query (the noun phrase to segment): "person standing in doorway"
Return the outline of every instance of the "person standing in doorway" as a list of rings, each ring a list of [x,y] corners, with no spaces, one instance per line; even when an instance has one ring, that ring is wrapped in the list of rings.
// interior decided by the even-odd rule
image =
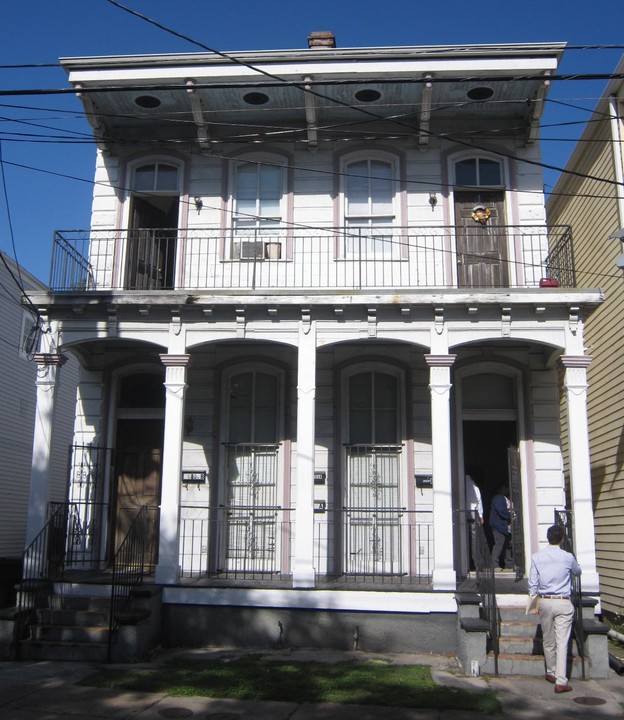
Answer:
[[[500,487],[496,495],[493,497],[490,511],[489,522],[494,538],[494,545],[492,551],[492,564],[495,569],[502,566],[504,570],[513,570],[513,562],[511,554],[511,523],[512,513],[511,503],[509,499],[509,487],[505,485]]]
[[[571,591],[571,575],[581,575],[581,568],[573,555],[563,550],[561,546],[565,538],[565,531],[562,526],[554,525],[547,529],[548,546],[533,556],[529,576],[529,595],[538,597],[537,611],[542,629],[544,655],[546,666],[545,680],[555,685],[554,693],[567,693],[573,688],[568,684],[567,669],[568,644],[574,615],[574,608],[570,599]]]
[[[470,474],[465,474],[465,481],[466,504],[470,546],[470,561],[471,569],[476,569],[477,565],[476,544],[476,539],[477,525],[483,525],[483,506],[481,493],[479,488]]]

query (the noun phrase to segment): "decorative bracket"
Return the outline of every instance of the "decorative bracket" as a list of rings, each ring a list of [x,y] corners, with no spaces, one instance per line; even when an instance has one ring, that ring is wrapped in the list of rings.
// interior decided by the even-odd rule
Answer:
[[[302,327],[303,333],[307,335],[310,331],[311,327],[311,312],[310,308],[301,308],[301,317]]]
[[[102,114],[97,104],[93,100],[91,94],[79,92],[85,87],[78,82],[75,86],[78,91],[76,95],[82,102],[85,108],[87,118],[94,131],[94,139],[99,150],[104,154],[110,153],[109,141],[111,136],[111,130],[107,123],[102,119]]]
[[[235,312],[236,314],[236,336],[239,338],[244,338],[245,336],[246,325],[245,312],[245,308],[236,308]]]
[[[569,309],[569,318],[570,330],[573,335],[577,334],[580,317],[579,308],[578,306],[571,306]]]
[[[504,337],[509,337],[511,333],[511,307],[501,307],[501,335]]]
[[[430,135],[429,131],[429,127],[431,112],[432,90],[431,75],[426,75],[424,80],[427,80],[422,87],[421,105],[419,125],[419,135],[418,142],[421,147],[429,144]]]
[[[118,323],[117,311],[115,307],[111,306],[107,308],[107,329],[109,337],[117,337]]]
[[[368,308],[368,337],[372,338],[377,337],[377,308]]]
[[[195,88],[195,81],[191,79],[186,80],[187,92],[190,99],[193,116],[197,129],[199,145],[202,153],[206,154],[210,151],[211,145],[208,129],[208,125],[205,120],[206,110],[202,99]]]
[[[175,308],[171,310],[172,320],[171,318],[172,330],[176,336],[180,334],[182,327],[182,322],[180,310],[179,308]]]
[[[444,307],[436,307],[434,310],[434,320],[435,332],[439,335],[443,334],[444,328]]]
[[[310,84],[312,82],[312,78],[308,76],[304,78],[304,96],[307,130],[308,148],[316,150],[318,146],[317,112],[315,97],[311,92],[312,88]]]

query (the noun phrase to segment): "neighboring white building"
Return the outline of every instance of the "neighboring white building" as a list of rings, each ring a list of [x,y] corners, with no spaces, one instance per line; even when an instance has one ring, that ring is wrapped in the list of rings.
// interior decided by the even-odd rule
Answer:
[[[2,319],[2,341],[0,347],[0,460],[0,608],[15,602],[13,587],[20,569],[25,544],[33,453],[33,431],[35,423],[37,366],[34,360],[38,342],[36,311],[22,301],[21,285],[26,293],[46,291],[46,286],[27,272],[5,253],[0,252],[0,315]],[[59,391],[57,413],[62,422],[54,426],[51,444],[49,485],[51,498],[60,501],[66,500],[68,447],[72,439],[72,427],[75,408],[77,369],[70,363]]]
[[[597,592],[586,409],[585,317],[603,300],[599,289],[574,287],[569,227],[546,227],[538,128],[544,98],[565,46],[552,44],[337,49],[315,45],[328,38],[313,34],[307,50],[193,54],[72,58],[61,60],[92,124],[98,147],[91,229],[56,235],[51,291],[35,299],[53,329],[39,361],[53,387],[60,358],[74,354],[81,366],[74,432],[75,459],[69,492],[79,526],[93,529],[80,556],[93,567],[106,567],[139,506],[150,506],[155,581],[164,586],[164,641],[170,643],[263,642],[285,631],[287,643],[351,643],[353,631],[395,648],[453,646],[457,586],[469,572],[464,489],[465,465],[480,485],[486,507],[499,485],[509,482],[517,515],[514,552],[519,576],[542,543],[556,508],[572,510],[585,591]],[[570,494],[566,497],[559,423],[560,395],[567,402],[572,437]],[[51,432],[54,403],[40,385],[38,433]],[[42,501],[51,496],[46,472],[34,471],[33,494]],[[45,501],[31,504],[31,538],[44,526]],[[547,255],[556,237],[558,255]]]

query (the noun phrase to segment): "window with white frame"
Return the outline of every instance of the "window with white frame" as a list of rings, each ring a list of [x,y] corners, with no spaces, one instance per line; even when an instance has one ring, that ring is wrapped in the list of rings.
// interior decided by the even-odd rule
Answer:
[[[232,224],[233,238],[232,257],[243,259],[259,259],[265,256],[265,244],[274,241],[279,242],[283,217],[284,176],[282,167],[258,162],[246,162],[236,166],[233,193],[233,220]]]
[[[158,162],[142,165],[134,169],[134,180],[132,186],[134,191],[143,192],[178,192],[178,167],[166,163]]]
[[[469,158],[455,162],[455,184],[459,186],[482,186],[497,187],[502,185],[502,175],[500,162],[484,158]]]
[[[345,167],[344,194],[344,213],[346,230],[344,256],[384,257],[397,255],[398,247],[393,241],[392,229],[396,219],[395,204],[395,180],[394,163],[380,159],[368,158],[347,163]]]

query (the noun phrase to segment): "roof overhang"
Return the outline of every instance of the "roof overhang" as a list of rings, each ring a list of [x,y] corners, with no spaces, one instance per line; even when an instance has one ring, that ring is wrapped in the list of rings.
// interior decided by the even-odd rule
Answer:
[[[421,145],[438,136],[454,132],[470,138],[494,130],[523,144],[534,140],[551,76],[556,70],[565,46],[561,43],[535,44],[295,50],[64,58],[61,62],[78,92],[101,147],[115,141],[142,137],[147,128],[155,140],[195,140],[205,152],[213,142],[302,141],[313,147],[328,140],[407,135],[414,136]]]

